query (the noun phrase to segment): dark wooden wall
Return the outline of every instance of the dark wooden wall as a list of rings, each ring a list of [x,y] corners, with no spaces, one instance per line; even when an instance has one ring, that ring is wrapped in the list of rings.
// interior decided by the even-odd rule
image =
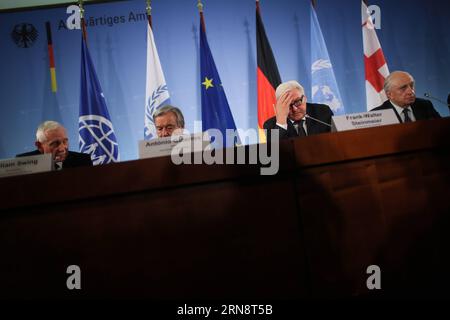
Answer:
[[[0,271],[1,277],[0,298],[81,298],[85,297],[175,299],[292,299],[316,297],[386,297],[449,296],[448,288],[450,207],[450,119],[428,121],[314,136],[301,139],[283,141],[280,147],[281,167],[276,176],[260,176],[260,165],[174,165],[169,157],[133,161],[90,168],[79,168],[62,171],[0,179]],[[66,267],[73,264],[81,266],[82,290],[73,292],[66,288]],[[366,286],[366,268],[371,264],[379,265],[382,273],[381,291],[369,291]]]

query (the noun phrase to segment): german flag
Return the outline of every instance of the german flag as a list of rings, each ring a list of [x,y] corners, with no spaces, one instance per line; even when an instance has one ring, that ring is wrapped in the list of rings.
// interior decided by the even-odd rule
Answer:
[[[57,90],[56,74],[55,67],[54,55],[53,48],[52,39],[50,22],[47,21],[46,24],[47,41],[48,45],[49,63],[51,79],[51,86],[52,92],[56,92]]]
[[[257,93],[258,115],[259,139],[259,143],[266,143],[266,138],[263,129],[264,122],[275,115],[274,106],[276,102],[275,95],[275,88],[281,83],[281,79],[270,44],[268,40],[262,20],[260,11],[259,0],[256,0],[256,20],[257,54],[257,62],[258,66],[257,71]]]

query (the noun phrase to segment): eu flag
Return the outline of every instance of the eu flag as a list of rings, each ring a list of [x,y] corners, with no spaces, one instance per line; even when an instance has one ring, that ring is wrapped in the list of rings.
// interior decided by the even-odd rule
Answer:
[[[84,37],[82,37],[81,54],[80,108],[79,121],[79,148],[81,152],[90,154],[94,165],[104,164],[119,161],[119,151],[117,141],[107,108],[105,98],[101,87]]]
[[[224,139],[223,145],[227,148],[226,130],[229,129],[236,131],[236,126],[226,97],[217,69],[207,41],[203,12],[200,12],[200,49],[201,71],[201,88],[202,116],[202,127],[203,131],[214,129],[220,130]],[[230,147],[241,142],[236,141],[231,145],[227,145]]]

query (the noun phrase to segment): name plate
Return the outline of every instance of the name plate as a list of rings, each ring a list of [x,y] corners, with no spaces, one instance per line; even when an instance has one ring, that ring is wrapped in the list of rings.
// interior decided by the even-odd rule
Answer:
[[[374,111],[358,113],[336,116],[332,116],[332,132],[374,127],[395,124],[400,122],[395,114],[394,110],[390,109]]]
[[[167,156],[171,155],[171,151],[176,145],[185,146],[191,146],[184,150],[189,150],[192,152],[199,152],[203,151],[206,146],[209,145],[209,135],[205,133],[197,133],[190,135],[176,135],[169,137],[160,138],[152,140],[143,140],[139,141],[139,159],[158,157]]]
[[[0,177],[4,177],[20,175],[35,173],[52,171],[53,164],[52,161],[52,154],[43,154],[39,155],[7,159],[0,160]]]

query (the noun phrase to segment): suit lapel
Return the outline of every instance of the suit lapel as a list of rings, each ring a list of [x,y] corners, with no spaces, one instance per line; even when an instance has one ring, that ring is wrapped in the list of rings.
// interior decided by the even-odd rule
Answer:
[[[314,131],[314,126],[315,124],[311,119],[307,118],[306,117],[305,122],[307,132],[307,136],[311,135]],[[310,108],[310,104],[308,102],[306,105],[306,114],[308,114],[308,116],[311,112]]]
[[[307,117],[306,122],[307,134],[308,136],[312,134],[316,133],[316,127],[317,123],[308,118]]]
[[[411,106],[411,108],[413,112],[415,119],[418,120],[426,119],[427,118],[425,112],[424,114],[425,108],[422,108],[417,105],[415,101]]]
[[[64,160],[62,164],[62,169],[66,168],[70,168],[71,167],[71,163],[72,159],[70,151],[69,151],[66,160],[65,158],[65,162]]]

